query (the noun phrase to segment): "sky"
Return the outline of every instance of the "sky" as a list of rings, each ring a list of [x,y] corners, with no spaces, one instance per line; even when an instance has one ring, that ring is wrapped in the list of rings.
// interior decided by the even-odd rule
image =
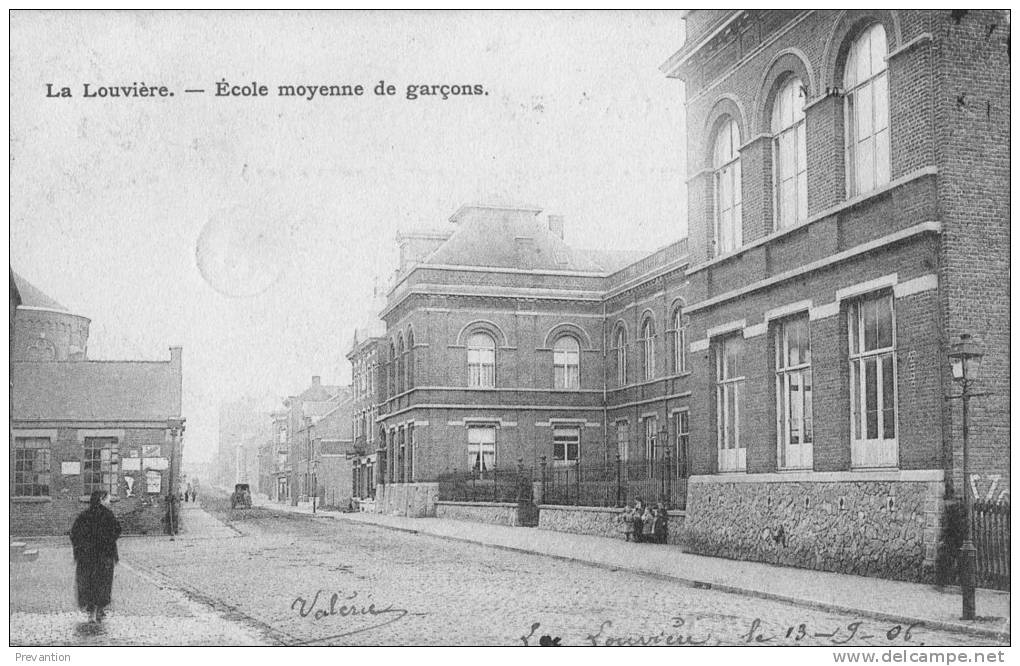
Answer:
[[[304,389],[314,374],[331,384],[349,384],[351,369],[345,357],[356,329],[378,318],[372,289],[386,286],[396,267],[398,231],[449,228],[448,217],[464,203],[497,200],[532,204],[565,217],[565,240],[578,247],[653,250],[685,235],[683,88],[657,68],[683,44],[680,12],[534,12],[161,12],[15,12],[11,19],[10,265],[23,277],[76,313],[90,318],[89,358],[167,360],[170,346],[183,346],[183,396],[189,456],[204,462],[215,455],[218,404],[245,396],[271,403]],[[365,85],[365,95],[306,98],[277,96],[278,85]],[[85,98],[85,83],[94,92],[99,86],[165,85],[174,97]],[[407,85],[482,85],[487,95],[405,98]],[[214,96],[217,82],[266,85],[269,96]],[[380,79],[396,87],[393,97],[371,94]],[[70,88],[71,98],[47,97],[47,85]]]

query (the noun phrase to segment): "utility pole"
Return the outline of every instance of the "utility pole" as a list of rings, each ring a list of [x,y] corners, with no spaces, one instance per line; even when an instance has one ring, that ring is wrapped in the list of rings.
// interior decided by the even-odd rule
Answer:
[[[179,443],[185,429],[185,418],[175,417],[167,420],[167,426],[171,435],[171,447],[169,465],[168,503],[167,524],[172,541],[179,528],[177,512],[175,506],[177,495],[177,485],[176,481],[180,468]]]

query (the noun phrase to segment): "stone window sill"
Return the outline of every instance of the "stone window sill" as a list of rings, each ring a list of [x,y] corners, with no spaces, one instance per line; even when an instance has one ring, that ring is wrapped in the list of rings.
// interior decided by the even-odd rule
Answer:
[[[11,503],[47,503],[52,502],[52,498],[48,496],[15,496],[11,497]]]

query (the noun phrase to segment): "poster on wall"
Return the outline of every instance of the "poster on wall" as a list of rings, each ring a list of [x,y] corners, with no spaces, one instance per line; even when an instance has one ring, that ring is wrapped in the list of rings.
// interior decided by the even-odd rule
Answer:
[[[149,470],[146,473],[147,492],[151,494],[153,493],[157,494],[161,492],[161,486],[162,476],[159,471]]]
[[[141,468],[141,458],[122,458],[121,461],[121,467],[123,471],[139,471]]]
[[[161,454],[161,445],[143,445],[142,453],[143,457],[147,458],[152,457],[159,457]]]
[[[80,462],[76,461],[65,461],[61,463],[61,473],[64,475],[76,475],[80,474]]]
[[[167,458],[163,457],[158,457],[154,458],[146,458],[144,461],[145,468],[151,470],[166,470],[169,466],[169,462]]]

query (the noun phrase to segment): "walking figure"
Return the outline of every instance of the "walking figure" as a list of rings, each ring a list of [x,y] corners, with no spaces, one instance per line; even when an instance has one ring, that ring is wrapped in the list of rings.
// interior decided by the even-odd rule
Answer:
[[[630,541],[634,533],[634,508],[628,504],[620,514],[619,519],[626,541]]]
[[[121,533],[121,525],[110,509],[110,494],[106,491],[95,491],[90,495],[90,507],[80,514],[75,521],[70,533],[76,567],[77,605],[88,613],[90,622],[97,622],[102,620],[111,601],[114,567],[119,558],[116,542]]]

